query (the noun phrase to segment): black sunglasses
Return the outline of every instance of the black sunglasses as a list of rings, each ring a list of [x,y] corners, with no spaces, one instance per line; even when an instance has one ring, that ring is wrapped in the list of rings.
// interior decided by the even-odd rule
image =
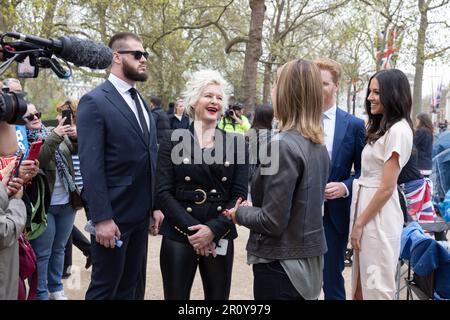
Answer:
[[[28,116],[24,116],[23,119],[25,119],[29,121],[33,121],[35,117],[38,119],[40,119],[42,115],[42,113],[40,112],[35,112],[37,113],[26,115]]]
[[[136,60],[139,60],[144,56],[146,60],[148,59],[149,55],[149,53],[144,51],[134,50],[125,50],[123,51],[116,51],[120,54],[132,54]]]

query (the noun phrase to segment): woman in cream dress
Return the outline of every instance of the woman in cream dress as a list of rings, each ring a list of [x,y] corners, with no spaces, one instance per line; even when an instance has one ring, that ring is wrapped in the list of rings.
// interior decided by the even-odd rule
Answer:
[[[366,101],[366,109],[369,119],[367,127],[366,145],[362,153],[362,169],[360,178],[354,180],[350,228],[350,241],[354,251],[354,259],[352,277],[352,299],[379,300],[393,299],[395,291],[395,272],[400,250],[400,239],[403,226],[403,216],[396,187],[399,173],[408,160],[411,154],[413,139],[412,122],[410,117],[411,109],[411,94],[409,81],[401,70],[392,69],[379,71],[370,79]]]

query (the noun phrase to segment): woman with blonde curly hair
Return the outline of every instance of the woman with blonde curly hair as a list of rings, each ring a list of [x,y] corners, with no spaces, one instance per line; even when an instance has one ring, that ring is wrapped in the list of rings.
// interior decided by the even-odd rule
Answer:
[[[163,281],[165,299],[185,300],[189,298],[195,274],[198,266],[202,278],[205,300],[229,299],[234,249],[232,240],[238,236],[234,224],[222,215],[222,210],[233,207],[238,198],[246,199],[248,168],[245,160],[246,152],[244,139],[242,135],[231,134],[216,128],[218,119],[227,103],[228,84],[217,71],[204,70],[194,73],[188,83],[183,96],[186,112],[194,120],[188,129],[175,129],[169,143],[160,145],[157,172],[157,205],[165,216],[160,232],[163,236],[160,254],[160,262]]]

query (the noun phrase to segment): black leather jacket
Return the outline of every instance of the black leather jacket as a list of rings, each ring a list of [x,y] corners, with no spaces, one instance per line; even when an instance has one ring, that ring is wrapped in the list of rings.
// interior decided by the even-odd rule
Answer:
[[[248,179],[247,148],[243,136],[231,133],[227,133],[222,130],[216,130],[216,144],[214,149],[201,150],[196,140],[192,123],[189,129],[180,129],[176,132],[183,134],[182,138],[162,144],[158,152],[157,183],[157,208],[161,210],[165,216],[160,233],[176,241],[188,242],[186,235],[192,234],[188,227],[200,224],[208,225],[215,236],[216,243],[221,238],[233,239],[237,237],[236,229],[233,223],[221,214],[223,210],[234,207],[236,202],[239,197],[246,199],[248,190]],[[218,158],[211,164],[207,164],[201,156],[210,152]],[[172,159],[172,155],[178,155],[177,159]],[[219,150],[218,145],[224,147]],[[220,143],[223,138],[224,144]]]
[[[251,230],[246,250],[251,254],[262,258],[282,260],[312,257],[323,255],[327,249],[322,219],[325,187],[329,176],[330,162],[326,147],[323,145],[315,144],[304,138],[296,129],[280,133],[273,138],[270,145],[272,157],[271,165],[263,164],[257,170],[252,182],[251,193],[254,207],[240,207],[237,212],[237,221]],[[277,164],[276,155],[280,156]],[[269,170],[270,165],[275,171]]]

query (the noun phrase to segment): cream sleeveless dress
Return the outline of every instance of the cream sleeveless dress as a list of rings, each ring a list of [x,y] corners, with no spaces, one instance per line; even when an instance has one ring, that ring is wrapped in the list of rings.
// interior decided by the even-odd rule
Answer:
[[[352,276],[352,297],[354,297],[359,273],[361,282],[363,300],[390,300],[394,298],[395,290],[395,273],[400,251],[400,241],[403,225],[403,216],[399,201],[398,192],[394,191],[391,197],[372,220],[364,226],[361,241],[361,250],[358,254],[354,253]],[[401,169],[407,163],[411,154],[413,142],[413,133],[406,120],[403,119],[392,126],[385,135],[378,139],[375,143],[366,145],[362,153],[361,177],[353,181],[353,195],[351,208],[350,235],[356,217],[363,212],[375,194],[381,182],[384,164],[395,151],[399,156],[399,164]]]

